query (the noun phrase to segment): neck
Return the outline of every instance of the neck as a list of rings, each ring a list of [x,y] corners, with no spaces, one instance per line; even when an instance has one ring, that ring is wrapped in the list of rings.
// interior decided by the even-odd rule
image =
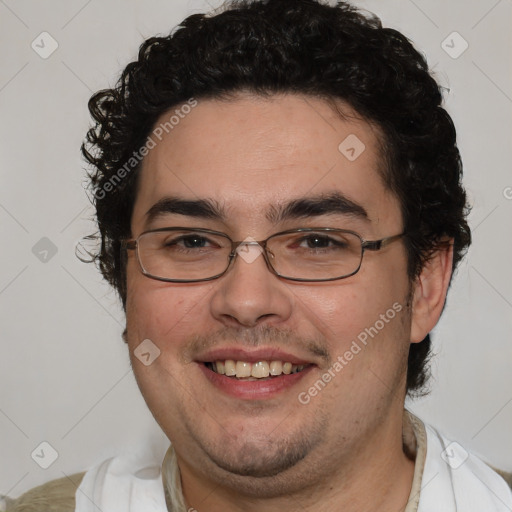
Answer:
[[[316,457],[308,457],[284,475],[273,477],[271,483],[262,478],[247,485],[239,485],[242,477],[226,474],[222,479],[206,477],[178,457],[184,496],[188,509],[205,510],[212,512],[255,512],[263,509],[269,512],[279,512],[290,509],[290,505],[305,512],[333,512],[341,510],[345,512],[374,512],[385,510],[404,511],[408,502],[414,471],[414,463],[405,453],[403,443],[402,410],[393,414],[352,451],[340,456],[335,449]],[[269,485],[276,489],[276,480],[280,480],[279,493],[268,494]]]

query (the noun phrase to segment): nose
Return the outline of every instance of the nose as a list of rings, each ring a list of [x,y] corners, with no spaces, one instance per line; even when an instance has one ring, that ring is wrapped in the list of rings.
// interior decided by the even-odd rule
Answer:
[[[218,320],[229,326],[254,327],[265,323],[275,325],[288,319],[291,315],[293,303],[293,294],[286,283],[271,272],[266,263],[261,246],[256,243],[245,243],[238,246],[236,252],[235,259],[227,273],[215,282],[215,287],[210,304],[212,315]]]

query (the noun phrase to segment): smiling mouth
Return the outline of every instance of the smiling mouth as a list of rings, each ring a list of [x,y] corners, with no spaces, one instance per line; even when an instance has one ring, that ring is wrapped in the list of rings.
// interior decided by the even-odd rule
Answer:
[[[217,374],[236,379],[249,381],[266,380],[285,375],[289,375],[301,372],[312,364],[297,365],[290,362],[276,360],[251,362],[232,360],[219,360],[212,362],[206,362],[204,363],[207,368]]]

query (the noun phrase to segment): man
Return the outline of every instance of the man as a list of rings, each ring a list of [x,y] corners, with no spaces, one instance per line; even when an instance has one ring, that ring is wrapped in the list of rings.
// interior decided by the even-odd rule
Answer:
[[[451,277],[470,241],[460,160],[452,121],[441,105],[441,94],[424,60],[404,36],[342,2],[334,8],[313,0],[273,0],[230,3],[213,16],[189,16],[172,36],[149,39],[141,48],[138,60],[127,66],[116,88],[97,93],[89,103],[95,123],[82,150],[93,167],[91,182],[101,240],[97,261],[104,276],[118,291],[126,313],[125,336],[137,381],[148,406],[172,444],[160,468],[152,468],[148,453],[122,455],[79,475],[53,498],[49,486],[32,491],[7,510],[28,510],[43,495],[49,504],[44,510],[113,511],[253,511],[501,511],[512,510],[512,494],[503,477],[404,410],[405,396],[421,393],[428,378],[429,334],[441,315]]]

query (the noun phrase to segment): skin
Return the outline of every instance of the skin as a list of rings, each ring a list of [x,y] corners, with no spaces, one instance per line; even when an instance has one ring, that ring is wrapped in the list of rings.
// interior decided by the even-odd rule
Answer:
[[[302,283],[283,280],[269,272],[262,257],[249,264],[239,257],[227,273],[217,280],[192,284],[165,283],[148,278],[141,273],[133,251],[129,251],[127,271],[127,336],[134,372],[146,402],[177,452],[186,504],[200,512],[265,510],[344,511],[404,510],[410,492],[414,466],[402,449],[402,421],[409,343],[421,341],[440,318],[451,271],[450,250],[436,252],[416,281],[411,283],[406,272],[407,264],[404,243],[398,240],[379,252],[365,252],[360,272],[346,279],[325,283]],[[226,232],[233,240],[264,239],[275,232],[300,227],[337,227],[355,231],[368,241],[402,233],[402,219],[397,198],[386,188],[379,173],[378,130],[343,106],[344,119],[321,99],[291,95],[263,98],[241,93],[228,101],[203,100],[144,158],[131,225],[134,238],[145,230],[170,226],[196,226]],[[222,347],[283,349],[315,365],[298,383],[264,400],[239,399],[223,393],[206,378],[195,359],[206,349]],[[336,190],[365,208],[369,219],[338,213],[272,222],[265,213],[290,200],[327,194]],[[298,393],[306,391],[347,351],[360,332],[374,324],[396,302],[403,308],[306,406],[298,402]],[[160,215],[148,223],[147,211],[164,196],[193,200],[211,198],[225,209],[225,219],[203,219],[175,214]],[[146,367],[132,354],[143,339],[150,339],[161,351],[160,357]],[[362,154],[352,163],[337,148],[349,134],[355,134],[366,146]]]

